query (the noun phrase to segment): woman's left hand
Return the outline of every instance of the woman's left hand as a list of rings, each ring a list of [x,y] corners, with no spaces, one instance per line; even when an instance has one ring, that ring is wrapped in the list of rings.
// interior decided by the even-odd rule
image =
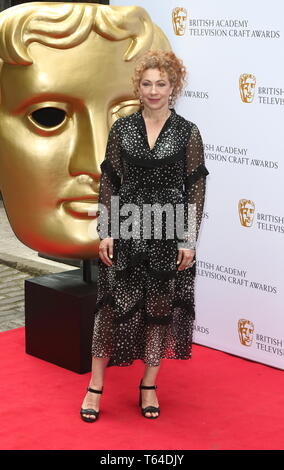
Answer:
[[[179,264],[178,269],[179,271],[192,267],[195,262],[193,259],[195,255],[195,250],[191,249],[179,249],[178,251],[177,264]]]

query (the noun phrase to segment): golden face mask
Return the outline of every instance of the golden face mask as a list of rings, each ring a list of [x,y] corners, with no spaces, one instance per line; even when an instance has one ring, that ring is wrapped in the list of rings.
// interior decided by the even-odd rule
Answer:
[[[136,59],[148,49],[170,50],[169,43],[159,28],[154,25],[144,9],[137,7],[114,7],[95,4],[45,3],[22,4],[0,13],[0,79],[1,91],[0,114],[0,188],[9,220],[16,235],[25,244],[33,249],[44,253],[73,258],[92,258],[97,256],[99,240],[97,233],[89,230],[97,205],[101,172],[100,167],[104,157],[109,128],[118,117],[130,114],[138,109],[139,102],[132,94],[131,79]],[[93,215],[87,215],[90,208]]]
[[[246,103],[250,103],[253,102],[255,92],[256,84],[256,78],[254,75],[250,74],[242,74],[239,79],[239,83],[240,93],[242,101]]]
[[[251,346],[253,341],[254,325],[251,321],[243,319],[238,320],[238,326],[239,338],[242,345],[247,346]]]
[[[239,215],[241,224],[245,227],[251,227],[254,219],[255,205],[253,201],[245,199],[241,199],[238,204],[239,210]]]
[[[174,31],[177,36],[182,36],[184,35],[186,30],[187,12],[186,8],[178,7],[177,7],[172,10],[172,22]]]

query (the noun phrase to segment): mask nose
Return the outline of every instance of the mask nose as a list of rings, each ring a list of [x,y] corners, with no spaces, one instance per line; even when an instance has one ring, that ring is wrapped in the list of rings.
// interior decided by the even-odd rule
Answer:
[[[72,155],[69,162],[69,172],[72,176],[76,177],[78,182],[82,184],[93,184],[98,192],[101,173],[99,156],[102,155],[102,150],[103,142],[96,139],[98,133],[96,131],[95,123],[88,112],[83,112],[74,117],[74,135]],[[99,134],[104,135],[104,131]]]

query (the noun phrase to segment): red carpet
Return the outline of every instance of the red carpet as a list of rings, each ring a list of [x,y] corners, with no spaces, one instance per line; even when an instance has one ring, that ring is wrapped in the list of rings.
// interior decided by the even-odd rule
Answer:
[[[145,420],[138,409],[138,387],[143,369],[143,361],[137,361],[130,367],[112,367],[106,370],[104,393],[101,400],[101,415],[97,423],[89,424],[80,420],[79,411],[91,374],[80,375],[25,354],[24,341],[24,327],[0,334],[0,351],[1,361],[0,384],[1,407],[0,450],[87,450],[96,449],[107,450],[132,449],[201,450],[284,449],[284,373],[279,370],[231,356],[227,354],[196,345],[193,348],[193,359],[188,361],[176,360],[163,360],[157,382],[161,416],[156,420]]]

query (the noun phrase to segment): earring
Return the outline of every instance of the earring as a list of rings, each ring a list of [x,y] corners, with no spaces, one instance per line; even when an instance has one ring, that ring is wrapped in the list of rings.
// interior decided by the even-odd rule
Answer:
[[[168,103],[169,101],[169,107],[172,107],[173,105],[173,99],[171,94],[169,97]]]

